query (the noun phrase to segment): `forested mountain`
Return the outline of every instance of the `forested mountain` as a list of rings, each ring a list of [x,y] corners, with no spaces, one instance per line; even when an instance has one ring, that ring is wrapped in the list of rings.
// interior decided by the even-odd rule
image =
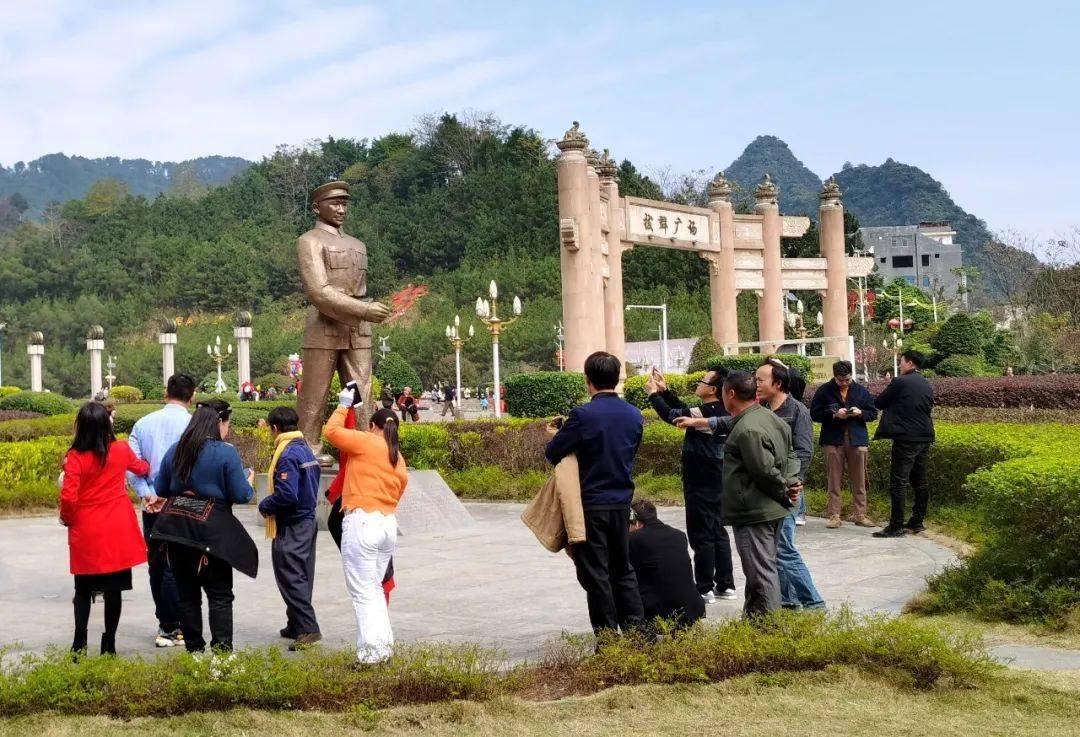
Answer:
[[[250,166],[250,162],[238,157],[208,156],[181,162],[157,162],[144,159],[123,159],[112,157],[92,159],[56,153],[44,156],[29,162],[15,162],[10,168],[0,165],[0,199],[20,193],[29,205],[26,215],[36,219],[50,202],[60,203],[85,196],[94,183],[102,179],[115,179],[125,184],[132,194],[152,197],[175,186],[178,181],[192,180],[200,185],[216,185],[226,183],[232,176]]]
[[[84,335],[91,324],[104,325],[109,355],[117,355],[119,381],[148,388],[160,385],[160,356],[155,325],[158,319],[182,317],[176,365],[201,376],[214,368],[204,349],[213,336],[231,337],[230,312],[243,306],[256,313],[252,360],[254,375],[279,370],[299,346],[303,315],[294,240],[313,223],[306,199],[312,188],[335,177],[349,181],[354,197],[346,227],[369,246],[369,295],[382,299],[411,282],[431,287],[413,316],[377,331],[390,337],[391,348],[407,357],[428,382],[452,376],[452,359],[443,332],[456,312],[469,321],[474,301],[495,278],[503,295],[519,294],[525,302],[525,316],[502,336],[504,367],[508,372],[555,367],[555,330],[561,311],[554,148],[538,132],[487,118],[464,121],[449,115],[424,119],[413,134],[392,133],[372,140],[330,139],[305,147],[283,147],[256,164],[213,156],[180,165],[101,159],[105,178],[91,184],[87,160],[56,155],[0,172],[0,185],[45,180],[71,166],[67,191],[85,194],[51,210],[42,222],[19,217],[9,198],[8,228],[0,227],[0,322],[8,322],[3,348],[4,383],[27,384],[26,333],[41,329],[46,337],[46,387],[78,396],[89,382]],[[866,225],[952,218],[975,265],[985,263],[985,225],[956,206],[937,182],[920,170],[890,161],[880,167],[847,167],[838,174],[849,210]],[[625,254],[626,302],[669,305],[670,337],[699,337],[709,330],[708,277],[705,262],[692,253],[639,247]],[[753,141],[727,171],[746,197],[767,170],[779,184],[782,212],[816,215],[820,179],[800,163],[781,140],[767,135]],[[490,370],[490,340],[484,330],[464,350],[464,381],[482,381]],[[624,160],[619,169],[621,191],[628,195],[661,198],[660,186]],[[652,313],[627,312],[629,340],[655,339],[658,328]],[[802,238],[784,242],[787,255],[816,254],[816,228]],[[749,302],[740,309],[741,333],[753,335],[756,310]],[[696,184],[675,199],[701,200]],[[165,189],[152,183],[185,179]],[[207,188],[198,177],[225,183]]]
[[[1004,246],[997,242],[982,220],[959,207],[940,183],[922,169],[889,159],[877,166],[847,164],[835,175],[843,191],[844,204],[856,214],[863,226],[880,226],[918,223],[922,221],[950,221],[957,232],[957,240],[962,247],[965,265],[979,269],[980,276],[977,282],[991,297],[1002,297],[1006,285],[1015,283],[1040,264],[1036,258],[1028,253]]]
[[[779,188],[781,211],[786,214],[797,214],[808,215],[816,219],[818,214],[818,195],[822,186],[822,180],[797,159],[785,142],[775,136],[765,135],[756,138],[725,170],[725,176],[737,185],[734,195],[736,204],[752,212],[754,189],[767,171]]]
[[[147,198],[126,194],[121,187],[95,186],[87,199],[70,200],[42,224],[28,222],[0,236],[0,320],[9,322],[3,353],[4,382],[26,384],[25,334],[41,329],[46,335],[45,386],[77,395],[86,391],[85,331],[94,322],[105,326],[109,355],[117,355],[120,381],[150,387],[160,384],[155,318],[182,316],[176,365],[201,376],[213,368],[204,346],[215,335],[230,338],[229,312],[242,306],[257,313],[252,360],[255,375],[278,369],[299,346],[301,299],[294,240],[313,223],[306,199],[314,186],[338,177],[351,182],[353,198],[346,229],[366,242],[369,252],[369,294],[382,299],[411,280],[431,285],[415,318],[382,330],[426,378],[448,380],[453,362],[442,331],[457,311],[468,321],[474,301],[494,277],[505,294],[522,296],[526,313],[501,339],[507,371],[554,366],[555,326],[561,313],[554,158],[547,141],[533,131],[488,120],[466,125],[447,115],[414,135],[391,134],[372,140],[330,139],[312,147],[284,148],[200,196]],[[702,335],[709,329],[705,262],[690,253],[654,252],[628,258],[627,299],[652,303],[665,300],[672,306],[671,335]],[[484,330],[465,349],[465,381],[484,376],[490,365],[490,342]],[[624,161],[621,170],[627,193],[656,195],[658,187]],[[647,339],[654,324],[651,314],[630,313],[629,335]]]

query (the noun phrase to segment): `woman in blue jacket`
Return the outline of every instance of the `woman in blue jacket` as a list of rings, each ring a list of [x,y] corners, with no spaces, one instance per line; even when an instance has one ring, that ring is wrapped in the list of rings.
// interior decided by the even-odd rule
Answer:
[[[231,408],[222,400],[211,400],[199,404],[179,442],[166,452],[155,482],[156,492],[159,497],[189,496],[198,502],[210,500],[228,510],[233,503],[248,503],[254,495],[252,470],[245,472],[238,450],[224,441],[230,430]],[[168,555],[178,586],[182,627],[187,651],[192,652],[202,651],[207,646],[203,636],[202,613],[202,592],[206,592],[212,649],[232,650],[233,641],[233,566],[223,558],[183,542],[169,541]]]

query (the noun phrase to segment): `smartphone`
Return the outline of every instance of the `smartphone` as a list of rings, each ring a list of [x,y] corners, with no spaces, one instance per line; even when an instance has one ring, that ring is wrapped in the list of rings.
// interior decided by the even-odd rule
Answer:
[[[346,383],[344,388],[353,390],[353,405],[359,405],[362,401],[361,393],[356,381],[354,380]]]

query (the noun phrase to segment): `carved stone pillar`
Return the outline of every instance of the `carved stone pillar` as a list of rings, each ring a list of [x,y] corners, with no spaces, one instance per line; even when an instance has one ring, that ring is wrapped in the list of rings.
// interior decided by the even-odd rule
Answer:
[[[86,348],[90,356],[90,398],[97,397],[103,390],[102,355],[104,350],[104,331],[102,326],[94,325],[89,328],[86,338]]]
[[[721,346],[739,341],[738,330],[737,297],[734,250],[735,250],[733,209],[730,199],[732,188],[720,171],[708,187],[709,207],[715,214],[714,223],[717,230],[712,240],[720,242],[722,250],[701,255],[709,262],[710,286],[710,306],[712,337]]]
[[[617,175],[618,169],[606,148],[600,159],[599,171],[601,188],[607,194],[607,222],[604,291],[604,319],[606,350],[619,358],[625,371],[625,337],[624,318],[625,312],[623,290],[622,261],[622,238],[624,215],[621,206]]]
[[[31,391],[40,392],[43,390],[43,364],[44,346],[43,333],[39,331],[31,332],[28,340],[27,351],[30,362],[30,377]]]
[[[591,334],[589,353],[599,350],[605,350],[607,345],[605,320],[596,318],[605,314],[605,274],[607,270],[607,255],[608,249],[604,234],[604,215],[600,192],[599,166],[601,161],[599,155],[594,149],[588,148],[585,153],[586,158],[589,201],[589,239],[591,255],[590,264],[591,268],[588,280],[589,311],[594,317],[589,323]]]
[[[252,315],[250,311],[242,310],[237,312],[234,330],[234,337],[237,343],[238,379],[239,386],[251,381],[250,354],[250,345],[252,337]]]
[[[826,290],[823,296],[823,329],[825,337],[838,338],[825,344],[825,354],[833,356],[846,356],[848,352],[848,339],[847,266],[844,241],[844,219],[840,188],[834,177],[829,177],[820,194],[820,207],[819,214],[821,255],[826,259]]]
[[[591,351],[593,328],[591,321],[597,321],[598,313],[590,313],[590,291],[589,279],[592,255],[589,240],[589,191],[588,166],[584,154],[589,142],[575,120],[573,125],[556,145],[560,151],[557,165],[560,247],[565,364],[568,371],[583,371],[585,359]]]
[[[767,172],[762,182],[754,191],[756,213],[763,215],[762,236],[764,245],[762,274],[763,278],[763,292],[758,304],[759,330],[759,340],[768,343],[760,348],[762,353],[773,353],[784,340],[783,293],[780,240],[781,234],[781,222],[778,204],[778,189]]]
[[[167,386],[169,378],[175,373],[175,347],[177,343],[177,326],[175,320],[167,319],[162,325],[159,335],[159,343],[162,347],[162,356],[163,386]]]

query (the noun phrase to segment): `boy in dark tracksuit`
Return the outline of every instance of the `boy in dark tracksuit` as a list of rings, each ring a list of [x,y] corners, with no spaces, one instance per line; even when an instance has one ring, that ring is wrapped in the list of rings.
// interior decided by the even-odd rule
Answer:
[[[728,599],[735,598],[731,548],[727,532],[721,523],[721,505],[723,466],[723,448],[727,435],[721,431],[686,431],[682,453],[682,475],[684,492],[687,536],[694,555],[694,573],[698,591],[707,603],[718,597]],[[694,387],[694,393],[703,400],[699,408],[690,408],[669,391],[662,375],[654,371],[647,385],[650,403],[662,420],[672,424],[679,417],[726,417],[727,413],[719,394],[726,372],[708,371]]]
[[[297,413],[290,407],[277,407],[270,414],[268,420],[275,443],[284,447],[273,470],[272,493],[260,502],[259,511],[263,516],[275,516],[277,530],[271,546],[273,568],[279,591],[286,605],[287,625],[280,633],[284,637],[295,640],[290,651],[321,640],[321,634],[312,604],[316,551],[317,522],[315,516],[320,477],[320,468],[317,460],[299,431]]]

